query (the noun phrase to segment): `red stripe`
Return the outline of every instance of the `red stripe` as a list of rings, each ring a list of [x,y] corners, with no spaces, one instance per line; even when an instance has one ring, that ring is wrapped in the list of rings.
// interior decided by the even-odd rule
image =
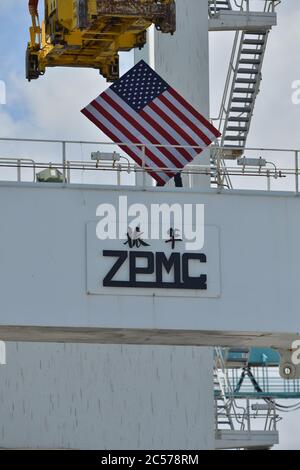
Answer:
[[[118,122],[116,118],[112,115],[102,106],[95,100],[91,104],[94,108],[111,122],[113,126],[114,126],[128,138],[131,143],[135,144],[144,144],[119,122]],[[165,168],[166,166],[156,155],[152,153],[150,149],[146,147],[145,153],[148,158],[155,163],[157,167]],[[169,177],[171,178],[176,174],[162,170]]]
[[[101,122],[96,119],[85,107],[81,112],[102,131],[115,143],[119,143],[119,139]],[[136,155],[134,151],[125,145],[120,145],[118,146],[127,153],[138,165],[142,167],[142,160]],[[161,184],[164,185],[166,184],[164,180],[156,173],[152,170],[147,172],[150,175]],[[146,168],[150,168],[147,166],[146,164]]]
[[[174,89],[170,87],[167,91],[175,98],[197,119],[204,125],[208,128],[211,133],[217,137],[221,137],[221,133],[206,119],[192,106],[181,96]]]
[[[136,120],[129,114],[117,103],[108,95],[104,92],[101,96],[102,100],[103,99],[115,109],[120,114],[136,128],[138,129],[140,133],[146,137],[152,144],[156,144],[161,145],[161,143]],[[156,149],[165,155],[176,167],[181,168],[183,167],[183,164],[178,160],[176,158],[169,150],[165,148],[160,147]]]
[[[162,119],[168,123],[170,127],[174,128],[177,133],[185,140],[186,144],[186,145],[190,145],[193,146],[193,150],[194,150],[198,153],[201,153],[202,149],[196,148],[194,148],[198,146],[197,142],[196,142],[172,119],[162,110],[153,102],[150,102],[148,106],[159,115]]]
[[[139,113],[141,117],[142,117],[149,122],[151,126],[165,138],[170,145],[173,145],[178,147],[177,149],[187,161],[187,163],[192,161],[193,160],[192,156],[188,153],[186,149],[180,147],[180,145],[166,130],[166,129],[159,125],[153,118],[143,111]]]
[[[199,136],[202,141],[207,145],[210,145],[212,142],[207,135],[204,134],[193,122],[188,119],[188,117],[183,114],[180,110],[175,107],[173,103],[171,103],[163,94],[161,95],[160,95],[158,99],[164,103],[175,115],[189,127],[192,129],[195,134]]]

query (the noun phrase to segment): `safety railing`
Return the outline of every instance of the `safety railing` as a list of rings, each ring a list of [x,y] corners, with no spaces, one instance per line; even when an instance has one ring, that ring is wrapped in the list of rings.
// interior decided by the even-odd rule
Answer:
[[[251,394],[244,394],[238,395],[234,393],[239,380],[239,376],[237,371],[227,369],[225,362],[222,348],[215,348],[215,372],[214,376],[218,378],[218,385],[215,391],[215,420],[216,430],[226,429],[230,426],[231,430],[247,431],[251,432],[253,430],[276,431],[277,426],[277,422],[281,419],[278,414],[276,404],[273,400],[261,400],[262,396]]]
[[[270,400],[270,401],[261,403],[257,402],[257,399],[246,398],[243,400],[238,400],[244,405],[239,409],[242,411],[232,411],[230,410],[226,417],[230,418],[233,423],[235,431],[245,431],[250,432],[255,430],[268,431],[277,431],[277,423],[282,419],[277,412],[276,403]],[[226,422],[220,421],[216,421],[216,430],[228,429]],[[218,409],[218,402],[215,400],[216,413],[223,414]]]
[[[239,382],[241,373],[241,369],[229,369],[227,372],[227,379],[231,386],[225,391],[230,395],[234,395],[235,397],[242,396],[270,397],[275,396],[290,399],[300,398],[300,379],[290,380],[283,380],[278,374],[278,368],[271,368],[267,367],[254,367],[250,369],[258,385],[262,391],[260,392],[255,389],[248,377],[245,378],[241,386],[239,388]]]
[[[281,0],[259,0],[261,1],[259,2],[263,4],[262,12],[274,12],[276,8],[281,2]],[[254,11],[250,9],[254,3],[253,0],[234,0],[234,4],[235,4],[237,8],[241,9],[243,11]]]
[[[4,158],[0,157],[0,168],[9,168],[16,169],[16,178],[17,182],[22,182],[22,168],[23,170],[27,167],[31,169],[32,171],[32,180],[35,181],[36,179],[36,164],[33,159],[19,158]]]
[[[238,404],[234,397],[232,385],[228,378],[228,372],[224,359],[223,352],[221,347],[215,347],[215,370],[214,374],[218,379],[218,389],[215,394],[215,419],[216,427],[218,430],[220,421],[222,422],[225,412],[225,415],[234,430],[236,426],[241,427],[243,424],[243,417],[247,411],[245,407],[240,404]],[[223,406],[219,406],[219,398],[223,398]],[[222,397],[218,396],[219,391],[224,396]]]
[[[281,0],[262,0],[259,2],[263,4],[262,12],[274,12],[277,5],[281,4]],[[252,5],[254,4],[253,0],[233,0],[233,2],[237,9],[239,9],[242,11],[253,11],[253,9],[251,10]]]
[[[221,8],[226,11],[230,10],[237,11],[247,12],[254,11],[252,6],[256,3],[252,0],[230,0],[221,2],[218,0],[209,0],[208,4],[209,8],[209,16],[215,16],[220,10],[220,5],[222,5]],[[281,0],[261,0],[262,6],[259,11],[266,12],[274,12],[276,8],[281,2]]]
[[[0,181],[36,182],[40,171],[49,168],[56,168],[61,174],[63,184],[72,184],[119,185],[137,185],[145,188],[153,186],[152,179],[148,178],[149,169],[146,165],[146,148],[152,147],[172,149],[177,148],[190,148],[168,145],[151,145],[135,144],[140,148],[143,162],[140,167],[126,157],[126,153],[122,151],[122,145],[134,147],[131,143],[119,143],[119,147],[115,144],[107,142],[72,141],[29,139],[0,138]],[[269,191],[285,191],[292,194],[299,195],[299,158],[300,150],[294,149],[262,148],[246,148],[241,159],[237,160],[226,160],[230,147],[223,148],[213,145],[210,149],[211,162],[207,164],[207,159],[200,164],[190,164],[181,171],[184,187],[195,189],[193,175],[201,175],[207,178],[207,182],[220,191],[234,189],[243,189]],[[100,159],[96,161],[91,161],[91,153],[98,151],[106,154],[108,150],[112,152],[118,152],[121,158],[117,161],[108,161]],[[164,167],[160,171],[174,171],[174,168]],[[210,186],[205,183],[205,187]]]

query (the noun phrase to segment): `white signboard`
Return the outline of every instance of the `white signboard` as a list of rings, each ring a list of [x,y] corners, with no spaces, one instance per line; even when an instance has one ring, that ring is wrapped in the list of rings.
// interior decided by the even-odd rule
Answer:
[[[205,226],[205,247],[200,251],[186,251],[184,240],[180,239],[160,240],[144,240],[142,236],[136,241],[132,240],[99,240],[96,235],[97,222],[89,222],[87,226],[87,293],[97,295],[161,296],[208,297],[216,298],[221,296],[220,269],[220,256],[219,229],[215,226]]]

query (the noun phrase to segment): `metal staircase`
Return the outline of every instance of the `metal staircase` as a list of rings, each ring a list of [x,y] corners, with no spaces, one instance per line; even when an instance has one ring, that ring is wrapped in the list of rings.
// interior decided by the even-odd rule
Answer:
[[[228,429],[232,430],[236,429],[234,427],[233,417],[235,413],[235,405],[234,400],[229,397],[226,391],[230,389],[231,385],[228,380],[227,370],[226,365],[224,359],[224,355],[225,349],[216,346],[215,351],[215,363],[213,376],[214,378],[214,385],[215,407],[215,421],[216,429],[224,428],[228,427]]]
[[[230,410],[231,408],[231,402],[226,398],[224,382],[225,378],[226,377],[222,376],[220,371],[218,368],[214,368],[214,382],[215,404],[215,419],[216,429],[223,428],[227,426],[232,430],[234,430],[234,426]]]
[[[236,32],[219,115],[216,120],[222,135],[219,145],[211,150],[211,185],[219,187],[232,188],[232,183],[230,177],[226,171],[225,159],[236,159],[242,155],[245,148],[257,97],[259,93],[262,76],[262,69],[268,38],[272,23],[266,21],[261,24],[261,17],[267,18],[269,13],[274,15],[275,9],[281,0],[262,0],[262,12],[251,12],[251,0],[208,0],[208,13],[211,20],[218,19],[222,13],[234,14],[239,11],[243,16],[243,25],[239,29],[235,23]],[[252,15],[252,23],[245,21],[245,15]]]
[[[269,31],[245,31],[236,33],[232,55],[225,90],[221,107],[220,120],[220,128],[222,132],[221,147],[230,148],[230,150],[224,152],[224,158],[234,159],[240,156],[243,152],[249,132],[252,118],[257,97],[260,90],[260,85],[262,78],[262,69]]]
[[[216,15],[219,11],[227,11],[232,10],[231,0],[209,0],[208,2],[209,12],[209,16],[212,17]]]
[[[221,151],[221,159],[235,159],[241,156],[245,148],[257,97],[259,93],[262,76],[262,68],[269,34],[272,27],[269,21],[261,22],[261,18],[267,18],[273,15],[280,0],[263,0],[261,10],[257,12],[251,12],[252,1],[248,0],[227,0],[208,0],[209,15],[211,19],[218,18],[222,12],[228,12],[228,17],[236,12],[246,15],[252,15],[251,25],[244,21],[243,25],[236,31],[226,82],[219,115],[217,119],[222,136],[220,147],[225,149]],[[227,181],[227,186],[231,183]]]
[[[235,448],[244,449],[268,449],[278,442],[278,437],[277,424],[280,418],[277,412],[277,405],[275,401],[270,399],[265,400],[261,395],[261,390],[257,381],[251,372],[250,367],[243,367],[244,375],[252,379],[251,385],[255,390],[255,394],[240,393],[240,389],[244,384],[244,376],[242,379],[238,374],[234,375],[234,381],[232,381],[228,367],[232,366],[225,361],[230,350],[232,355],[237,355],[242,358],[241,362],[247,365],[249,357],[249,350],[245,348],[230,349],[217,347],[215,351],[214,380],[215,420],[215,445],[217,449],[231,449]],[[236,392],[233,385],[239,390]],[[239,369],[232,369],[235,371],[241,370]]]
[[[222,186],[232,190],[232,183],[229,175],[225,175],[221,180],[218,174],[218,166],[226,168],[225,158],[235,159],[239,157],[245,147],[256,98],[259,91],[259,84],[261,80],[261,71],[263,55],[257,49],[254,44],[243,44],[244,40],[247,41],[247,32],[236,31],[235,37],[222,101],[219,116],[219,128],[222,134],[222,138],[220,144],[221,149],[216,149],[212,152],[211,157],[212,172],[211,181],[212,186]],[[231,0],[208,0],[208,7],[209,17],[214,18],[222,11],[228,12],[233,11]],[[260,69],[259,73],[254,73],[258,70],[252,70],[253,67],[257,68],[257,57],[260,57]],[[243,11],[244,7],[244,0],[238,5],[234,1],[234,5]],[[245,74],[247,69],[251,68],[251,74]],[[249,10],[248,2],[245,9]],[[251,59],[255,60],[253,64],[250,63]],[[222,150],[227,146],[228,151]],[[234,148],[229,150],[229,146]],[[239,112],[235,111],[240,108]],[[267,39],[267,35],[263,36]],[[247,68],[243,66],[247,64]]]

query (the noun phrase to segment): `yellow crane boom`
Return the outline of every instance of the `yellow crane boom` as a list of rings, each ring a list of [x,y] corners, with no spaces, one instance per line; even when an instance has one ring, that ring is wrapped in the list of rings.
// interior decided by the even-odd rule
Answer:
[[[32,25],[30,29],[30,41],[28,45],[26,59],[26,76],[29,81],[36,79],[45,73],[47,67],[83,67],[99,69],[100,73],[109,81],[113,81],[119,78],[119,52],[143,47],[146,42],[146,29],[153,24],[163,33],[174,33],[176,29],[176,13],[175,0],[44,0],[45,6],[45,17],[41,26],[39,21],[38,8],[38,0],[29,0],[29,9],[32,19]]]

